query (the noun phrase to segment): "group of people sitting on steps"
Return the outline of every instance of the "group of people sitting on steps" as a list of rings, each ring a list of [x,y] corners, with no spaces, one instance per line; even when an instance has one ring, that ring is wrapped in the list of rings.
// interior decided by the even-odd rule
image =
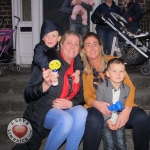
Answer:
[[[78,33],[72,30],[66,31],[63,35],[60,27],[58,23],[51,19],[47,19],[42,24],[40,36],[40,42],[35,46],[32,67],[32,72],[28,83],[24,91],[24,98],[28,105],[24,113],[23,118],[27,119],[31,125],[33,130],[31,138],[25,143],[15,145],[11,150],[39,150],[43,139],[47,138],[46,141],[45,150],[58,150],[65,141],[65,150],[78,150],[81,140],[83,140],[83,150],[98,150],[100,145],[101,139],[103,139],[103,144],[104,150],[112,150],[114,149],[127,150],[125,129],[132,129],[132,135],[135,150],[149,150],[150,126],[150,121],[148,116],[143,109],[139,108],[134,102],[135,98],[135,88],[126,71],[124,62],[119,58],[112,56],[106,55],[103,50],[103,40],[100,39],[98,34],[91,32],[87,32],[82,36]],[[49,63],[53,60],[60,60],[61,66],[58,70],[58,74],[55,74],[49,67]],[[124,107],[120,110],[110,110],[109,107],[113,105],[120,101]],[[58,80],[58,85],[56,86],[52,85]],[[81,5],[85,5],[85,3],[81,1]]]

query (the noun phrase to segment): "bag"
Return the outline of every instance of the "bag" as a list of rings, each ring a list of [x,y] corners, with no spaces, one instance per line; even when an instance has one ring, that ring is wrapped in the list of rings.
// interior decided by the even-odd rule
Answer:
[[[103,16],[106,17],[105,15],[99,12],[97,12],[96,15],[96,20],[95,24],[102,25],[107,25],[102,19],[101,17]]]
[[[125,57],[121,59],[123,59],[126,64],[127,62],[126,66],[133,65],[139,65],[144,63],[146,59],[143,55],[138,52],[135,48],[131,47],[128,48],[128,50],[127,48],[124,56]]]

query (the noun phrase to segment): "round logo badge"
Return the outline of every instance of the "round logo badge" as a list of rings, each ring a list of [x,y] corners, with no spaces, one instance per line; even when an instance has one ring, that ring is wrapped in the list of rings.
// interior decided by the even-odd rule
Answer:
[[[7,130],[7,134],[8,136],[13,142],[18,143],[25,143],[31,138],[32,134],[32,127],[31,125],[26,119],[22,118],[16,118],[12,120],[8,125]]]

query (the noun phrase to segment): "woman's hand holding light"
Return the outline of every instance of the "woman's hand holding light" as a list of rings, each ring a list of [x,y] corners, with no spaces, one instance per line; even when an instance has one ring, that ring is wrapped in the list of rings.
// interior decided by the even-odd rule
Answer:
[[[43,78],[44,80],[42,85],[43,89],[43,92],[47,91],[50,87],[52,84],[52,82],[56,82],[58,77],[58,76],[55,75],[52,70],[48,69],[47,70],[43,68],[42,70],[43,72]]]

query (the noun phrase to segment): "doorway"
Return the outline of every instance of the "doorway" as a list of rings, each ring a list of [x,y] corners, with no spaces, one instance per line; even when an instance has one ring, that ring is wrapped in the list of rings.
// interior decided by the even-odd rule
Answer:
[[[69,15],[65,14],[60,11],[61,7],[65,0],[44,0],[44,10],[43,8],[44,14],[44,20],[49,18],[52,19],[56,20],[58,22],[62,29],[62,33],[63,35],[65,31],[69,30]]]

